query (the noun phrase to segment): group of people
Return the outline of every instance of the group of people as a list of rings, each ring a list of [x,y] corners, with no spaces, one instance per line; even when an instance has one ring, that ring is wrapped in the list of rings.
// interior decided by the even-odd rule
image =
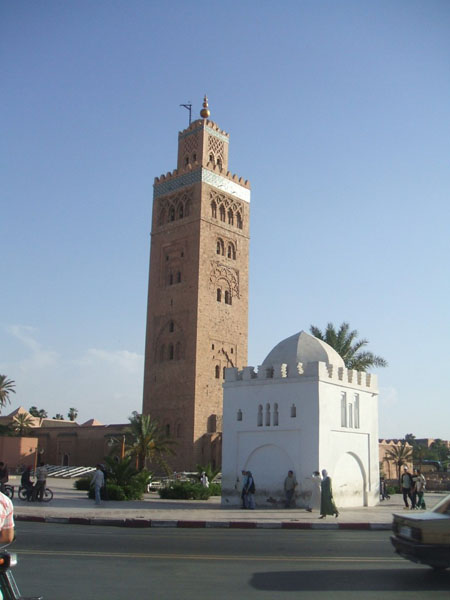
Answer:
[[[316,471],[312,474],[312,489],[308,505],[305,509],[309,512],[316,510],[320,511],[320,519],[324,518],[328,515],[333,515],[337,517],[339,513],[334,502],[332,491],[331,479],[324,468],[321,479],[320,472]],[[285,509],[291,508],[294,500],[295,489],[299,485],[292,470],[289,470],[284,482],[285,502]]]
[[[46,481],[48,473],[46,468],[43,462],[41,462],[35,472],[35,484],[32,483],[31,477],[32,467],[30,466],[26,467],[21,476],[21,487],[25,489],[27,501],[42,501],[43,499],[46,486]]]
[[[426,503],[425,505],[424,495],[426,484],[426,479],[419,468],[415,468],[411,474],[409,471],[408,466],[403,466],[403,472],[401,476],[401,484],[403,499],[405,505],[405,509],[409,509],[413,510],[418,509],[426,509]],[[408,500],[411,502],[409,506]]]

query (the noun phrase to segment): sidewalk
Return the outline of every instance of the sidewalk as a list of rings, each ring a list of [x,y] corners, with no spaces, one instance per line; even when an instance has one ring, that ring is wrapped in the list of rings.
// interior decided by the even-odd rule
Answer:
[[[29,503],[19,500],[16,496],[19,482],[18,478],[10,477],[10,484],[15,486],[15,496],[13,501],[16,520],[56,523],[142,527],[271,528],[302,529],[352,529],[391,530],[392,513],[404,511],[401,495],[395,495],[375,507],[342,508],[338,518],[328,517],[319,521],[317,512],[310,513],[302,509],[258,508],[251,510],[221,507],[219,496],[205,501],[161,500],[156,493],[146,494],[144,500],[127,502],[107,501],[97,507],[92,500],[87,499],[87,492],[74,490],[73,481],[49,478],[47,483],[54,493],[54,499],[49,503]],[[429,493],[426,498],[429,508],[433,507],[446,493]]]

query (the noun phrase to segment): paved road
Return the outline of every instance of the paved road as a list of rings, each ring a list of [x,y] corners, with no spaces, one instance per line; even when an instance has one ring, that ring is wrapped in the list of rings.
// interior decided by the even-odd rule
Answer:
[[[45,600],[73,600],[77,599],[128,600],[142,599],[163,600],[228,600],[232,598],[277,600],[304,599],[409,599],[449,599],[450,573],[436,574],[429,568],[413,565],[394,555],[389,540],[389,533],[384,531],[347,531],[156,529],[133,529],[109,527],[90,527],[34,523],[18,523],[18,540],[13,545],[20,558],[15,571],[16,578],[23,595],[43,593]]]

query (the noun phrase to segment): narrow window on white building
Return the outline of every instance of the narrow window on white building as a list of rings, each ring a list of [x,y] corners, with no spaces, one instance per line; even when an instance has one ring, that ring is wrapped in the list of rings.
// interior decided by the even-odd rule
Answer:
[[[240,408],[237,412],[237,421],[242,421],[242,418],[243,414],[241,409]]]
[[[360,428],[360,417],[359,398],[359,394],[355,394],[354,403],[354,427],[358,429]]]
[[[347,404],[346,393],[342,391],[341,396],[341,427],[347,427]]]
[[[348,410],[348,426],[349,428],[353,428],[353,404],[351,403],[349,403]]]
[[[266,405],[265,426],[270,426],[271,422],[270,405],[268,402]]]
[[[278,405],[276,402],[274,405],[273,420],[273,424],[274,426],[278,426]]]
[[[263,409],[262,405],[259,405],[258,407],[257,426],[259,427],[263,425]]]
[[[296,408],[295,404],[292,404],[291,409],[291,418],[296,418]]]

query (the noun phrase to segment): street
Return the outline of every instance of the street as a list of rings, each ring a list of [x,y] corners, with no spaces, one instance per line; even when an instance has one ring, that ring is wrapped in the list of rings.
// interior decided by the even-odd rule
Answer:
[[[18,554],[19,562],[13,571],[23,596],[42,594],[46,600],[102,599],[106,600],[143,599],[225,600],[230,598],[305,599],[334,598],[361,598],[426,599],[448,598],[450,587],[450,571],[438,575],[426,567],[414,565],[394,555],[387,531],[315,531],[287,530],[171,529],[159,528],[137,529],[18,522],[17,539],[10,549]]]

